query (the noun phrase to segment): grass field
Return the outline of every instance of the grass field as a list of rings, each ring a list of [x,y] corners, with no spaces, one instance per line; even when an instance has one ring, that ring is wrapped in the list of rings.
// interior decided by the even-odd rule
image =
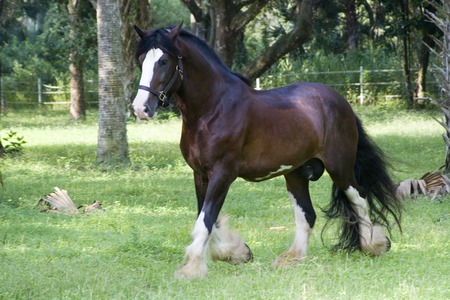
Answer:
[[[131,123],[127,126],[132,167],[107,170],[95,167],[97,128],[95,112],[89,113],[87,122],[70,122],[67,111],[43,110],[9,111],[1,117],[1,135],[12,129],[27,140],[22,155],[10,155],[0,160],[4,186],[0,193],[0,299],[450,299],[450,197],[439,200],[421,198],[405,201],[402,235],[397,228],[393,230],[391,251],[382,257],[371,258],[359,253],[334,253],[329,250],[336,238],[333,227],[324,233],[321,241],[321,230],[325,222],[320,210],[329,200],[331,183],[327,175],[311,185],[312,198],[319,216],[312,238],[307,262],[290,270],[274,270],[270,262],[289,247],[294,235],[293,211],[282,178],[256,184],[238,180],[233,184],[222,211],[231,216],[231,226],[239,231],[254,253],[254,262],[235,267],[223,262],[208,262],[209,273],[205,279],[185,282],[174,279],[174,271],[183,262],[184,249],[191,242],[190,233],[195,220],[196,204],[192,175],[180,154],[178,146],[180,124],[179,120],[153,121],[143,124]],[[441,126],[432,118],[440,116],[439,112],[430,111],[414,112],[364,108],[357,110],[368,132],[390,157],[395,181],[419,177],[426,172],[438,169],[445,162]],[[55,186],[68,190],[75,203],[82,204],[98,200],[103,203],[104,211],[86,215],[67,216],[53,213],[44,213],[34,208],[40,197],[53,191]]]

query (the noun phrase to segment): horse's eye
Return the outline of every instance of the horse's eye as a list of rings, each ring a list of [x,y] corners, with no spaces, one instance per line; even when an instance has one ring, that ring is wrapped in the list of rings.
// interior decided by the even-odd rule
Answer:
[[[159,61],[159,65],[162,66],[164,66],[168,64],[168,60],[166,59],[162,59]]]

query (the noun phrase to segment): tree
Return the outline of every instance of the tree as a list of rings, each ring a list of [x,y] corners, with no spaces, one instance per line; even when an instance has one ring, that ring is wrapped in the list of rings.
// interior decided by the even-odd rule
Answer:
[[[76,42],[80,40],[80,14],[79,10],[80,4],[80,0],[69,0],[68,7],[70,30],[69,37],[71,46],[70,55],[70,64],[69,68],[70,74],[70,94],[71,98],[70,113],[73,119],[78,120],[84,118],[86,114],[86,109],[84,93],[83,66],[83,58],[79,51],[79,44]]]
[[[357,49],[358,45],[358,17],[356,11],[356,7],[355,0],[345,0],[342,5],[344,6],[345,20],[345,24],[344,39],[347,45],[347,49]]]
[[[410,5],[409,0],[400,0],[402,26],[404,29],[401,36],[402,36],[403,54],[403,69],[405,78],[407,93],[407,103],[409,107],[413,107],[414,102],[413,95],[411,73],[411,41],[410,32],[411,28],[409,22],[410,24]]]
[[[269,1],[269,0],[234,1],[226,0],[211,0],[199,3],[194,0],[181,0],[191,12],[196,20],[194,30],[199,35],[204,37],[214,48],[216,52],[228,66],[232,65],[236,49],[237,41],[245,26],[256,17]]]
[[[201,27],[212,30],[206,36],[215,50],[228,66],[231,66],[235,57],[236,45],[239,45],[239,40],[245,27],[253,20],[270,1],[266,0],[233,1],[225,0],[210,0],[203,8],[197,4],[196,0],[182,0],[195,17],[206,23],[206,25]],[[253,80],[261,75],[282,57],[294,49],[298,48],[310,39],[311,35],[312,21],[313,16],[312,9],[312,0],[295,0],[291,8],[293,25],[290,31],[284,33],[263,53],[241,69],[242,74]],[[206,8],[209,13],[204,13]],[[286,1],[283,5],[287,5]]]
[[[416,107],[422,107],[424,104],[424,99],[427,98],[426,91],[427,93],[427,86],[426,81],[428,68],[429,64],[430,54],[430,47],[432,50],[435,46],[434,39],[436,35],[439,31],[434,23],[429,21],[426,16],[426,12],[431,13],[435,13],[436,10],[434,6],[426,2],[421,5],[420,14],[418,17],[417,26],[416,26],[421,36],[421,42],[419,47],[418,60],[419,69],[418,70],[416,82],[416,89],[414,95],[416,99],[415,103]]]
[[[121,22],[119,0],[97,0],[97,27],[98,49],[98,70],[99,81],[98,85],[99,99],[99,123],[97,157],[97,161],[101,164],[107,165],[121,163],[129,163],[128,144],[126,130],[126,117],[127,107],[124,95],[124,89],[122,81],[123,71],[123,57],[121,35]]]

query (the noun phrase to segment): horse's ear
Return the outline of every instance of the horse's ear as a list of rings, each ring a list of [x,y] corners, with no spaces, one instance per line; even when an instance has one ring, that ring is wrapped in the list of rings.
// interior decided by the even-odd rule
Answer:
[[[141,39],[145,37],[145,35],[146,35],[144,31],[140,29],[137,25],[134,25],[134,28],[138,35],[139,35]]]
[[[176,38],[181,30],[183,22],[180,23],[180,24],[176,26],[169,32],[167,36],[171,39],[176,39]]]

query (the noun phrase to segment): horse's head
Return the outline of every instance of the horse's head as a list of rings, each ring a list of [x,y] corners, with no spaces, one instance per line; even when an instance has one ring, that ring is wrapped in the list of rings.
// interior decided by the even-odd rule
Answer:
[[[168,106],[168,101],[172,94],[180,87],[183,76],[182,60],[175,42],[181,28],[181,24],[169,31],[161,29],[149,32],[143,31],[136,26],[134,27],[141,39],[136,56],[142,70],[142,72],[137,94],[132,105],[134,110],[134,114],[140,119],[145,120],[155,116],[158,106],[158,102],[161,101],[163,106]]]

